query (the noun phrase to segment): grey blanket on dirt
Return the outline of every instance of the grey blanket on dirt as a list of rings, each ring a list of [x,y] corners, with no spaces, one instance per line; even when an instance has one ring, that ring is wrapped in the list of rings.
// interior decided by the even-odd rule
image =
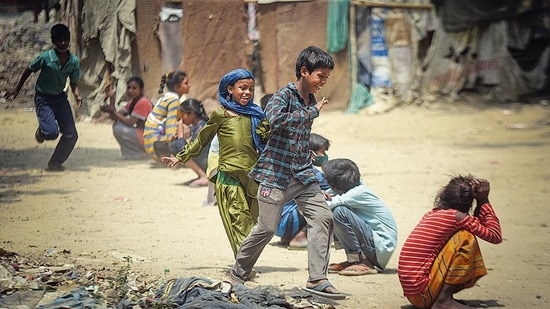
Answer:
[[[227,282],[217,281],[206,278],[196,277],[186,277],[172,280],[161,286],[156,294],[154,301],[158,304],[168,305],[172,308],[185,309],[195,308],[224,309],[234,309],[265,308],[276,309],[291,308],[285,299],[284,293],[278,289],[272,286],[261,286],[254,288],[248,288],[242,284],[232,285]]]

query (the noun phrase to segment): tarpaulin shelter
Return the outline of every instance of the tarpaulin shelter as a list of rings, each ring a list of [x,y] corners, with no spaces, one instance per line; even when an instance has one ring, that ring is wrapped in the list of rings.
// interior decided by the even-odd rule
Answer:
[[[311,44],[326,49],[326,35],[327,1],[280,1],[256,2],[237,0],[220,1],[214,0],[185,0],[183,4],[183,36],[184,54],[182,67],[189,72],[193,81],[192,92],[201,99],[215,95],[219,79],[227,72],[237,67],[243,67],[251,70],[255,73],[257,81],[264,93],[270,93],[287,84],[296,80],[295,71],[296,58],[301,50]],[[336,64],[328,83],[321,91],[319,95],[329,97],[332,109],[344,109],[349,97],[349,70],[346,51],[333,54]]]
[[[457,99],[461,91],[471,90],[484,95],[484,99],[494,102],[511,101],[549,90],[550,17],[549,10],[550,4],[546,1],[454,1],[450,0],[416,1],[374,1],[356,0],[352,2],[351,10],[355,16],[350,18],[356,36],[350,38],[352,53],[357,54],[350,59],[358,63],[350,67],[358,70],[357,74],[352,73],[352,78],[357,77],[357,83],[348,108],[361,109],[361,103],[384,100],[389,97],[396,102],[422,101],[427,94],[437,94]],[[365,94],[357,105],[354,101],[357,88]],[[374,99],[364,100],[364,96],[374,96]],[[387,96],[379,96],[380,92]]]
[[[131,75],[139,75],[145,80],[146,95],[155,99],[161,75],[170,70],[181,69],[189,73],[191,84],[190,96],[203,100],[216,97],[219,80],[226,72],[238,67],[250,69],[255,73],[260,91],[257,95],[257,101],[261,94],[272,92],[288,83],[296,80],[294,69],[296,57],[301,49],[313,44],[326,50],[326,33],[327,1],[267,1],[257,3],[239,0],[186,0],[182,1],[118,0],[108,0],[99,2],[78,0],[69,0],[70,4],[66,8],[66,16],[77,31],[80,54],[82,61],[84,90],[87,94],[88,113],[92,116],[97,114],[104,86],[109,83],[117,84],[117,98],[119,102],[124,94],[125,82]],[[350,91],[348,55],[346,51],[332,54],[337,64],[328,82],[319,95],[328,97],[332,103],[326,109],[345,109]],[[166,3],[181,2],[182,14],[180,23],[181,37],[177,37],[173,25],[165,27],[159,15]],[[181,63],[174,68],[174,60],[181,52]],[[182,42],[180,47],[172,47],[179,38]]]
[[[125,80],[131,74],[140,75],[146,81],[146,95],[155,99],[160,76],[170,70],[183,69],[189,73],[191,84],[190,96],[200,99],[215,98],[219,80],[223,74],[237,67],[244,67],[254,72],[258,84],[257,101],[262,93],[269,93],[295,80],[294,63],[299,51],[311,44],[330,51],[337,63],[328,83],[318,95],[328,97],[331,103],[326,108],[356,112],[367,106],[396,106],[400,103],[422,102],[423,95],[432,94],[456,96],[465,89],[473,89],[499,100],[513,100],[548,89],[548,67],[550,30],[548,3],[541,1],[491,1],[482,3],[474,0],[457,2],[444,0],[378,1],[356,0],[194,0],[172,1],[150,0],[112,0],[100,1],[67,0],[77,11],[73,18],[77,27],[82,27],[80,40],[86,84],[90,85],[89,102],[100,96],[92,90],[107,81]],[[167,7],[182,11],[175,18],[163,16],[162,10]]]
[[[126,81],[133,75],[143,76],[146,81],[146,87],[152,85],[150,77],[155,74],[160,78],[160,57],[157,38],[151,30],[157,22],[160,2],[141,0],[109,0],[99,1],[67,0],[63,2],[63,18],[71,30],[71,44],[76,45],[75,50],[81,60],[81,77],[80,86],[81,90],[86,96],[86,113],[90,116],[95,116],[99,114],[99,107],[104,98],[104,88],[109,85],[116,86],[117,102],[122,99],[126,91]],[[151,18],[140,19],[147,11],[156,13]],[[148,96],[150,91],[145,91]]]

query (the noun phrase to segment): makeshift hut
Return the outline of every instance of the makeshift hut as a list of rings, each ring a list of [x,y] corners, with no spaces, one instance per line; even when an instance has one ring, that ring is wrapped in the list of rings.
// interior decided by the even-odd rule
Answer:
[[[401,104],[422,103],[426,97],[443,96],[456,100],[463,91],[473,91],[492,101],[509,101],[548,91],[550,23],[548,2],[523,0],[490,2],[437,0],[386,1],[346,0],[186,0],[180,1],[122,0],[100,1],[67,0],[65,4],[66,17],[77,30],[83,69],[83,81],[88,88],[88,114],[96,116],[102,90],[106,84],[117,84],[119,96],[124,95],[125,80],[131,75],[140,75],[146,81],[146,95],[155,99],[161,75],[178,68],[189,72],[191,84],[190,96],[200,99],[215,98],[220,77],[233,68],[242,67],[252,70],[257,78],[257,98],[295,80],[294,61],[299,51],[308,45],[316,45],[331,52],[337,64],[328,82],[318,95],[328,97],[331,103],[328,108],[355,113],[364,108],[373,112],[383,112]]]
[[[481,95],[484,100],[495,102],[517,101],[526,96],[547,93],[549,89],[549,70],[550,34],[549,3],[542,1],[454,1],[446,0],[434,1],[372,1],[356,0],[350,2],[350,43],[352,68],[351,79],[357,78],[348,108],[348,112],[355,112],[364,107],[372,105],[374,111],[384,111],[403,103],[424,102],[425,98],[440,95],[456,100],[461,92],[468,91]],[[346,1],[334,1],[341,6]]]
[[[315,45],[326,49],[326,35],[327,1],[254,1],[230,0],[226,1],[206,0],[186,0],[183,4],[183,58],[182,67],[188,71],[193,81],[192,92],[200,99],[215,96],[219,80],[222,75],[236,67],[244,67],[254,72],[260,91],[264,93],[270,93],[287,84],[296,80],[295,71],[295,61],[298,54],[302,49],[310,45]],[[320,95],[328,97],[331,102],[330,109],[344,109],[348,101],[350,87],[348,58],[345,50],[333,54],[336,64],[335,68],[330,77],[330,81],[322,90]]]

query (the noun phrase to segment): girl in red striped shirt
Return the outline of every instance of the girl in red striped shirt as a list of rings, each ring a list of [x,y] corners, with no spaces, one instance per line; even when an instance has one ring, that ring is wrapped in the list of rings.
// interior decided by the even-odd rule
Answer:
[[[472,287],[478,279],[487,273],[477,241],[477,237],[494,244],[502,243],[501,226],[488,198],[490,187],[488,180],[475,178],[471,175],[465,176],[458,175],[450,180],[448,184],[441,189],[435,200],[435,207],[425,215],[411,233],[403,245],[398,262],[398,275],[404,294],[416,308],[471,308],[453,299],[453,295],[461,290]],[[473,214],[469,214],[474,200],[476,204]]]

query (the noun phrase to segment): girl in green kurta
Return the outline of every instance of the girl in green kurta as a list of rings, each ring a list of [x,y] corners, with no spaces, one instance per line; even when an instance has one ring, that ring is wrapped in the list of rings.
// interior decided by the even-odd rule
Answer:
[[[220,82],[218,95],[221,106],[212,113],[209,119],[194,141],[189,144],[173,158],[169,157],[164,157],[160,159],[171,166],[184,162],[199,155],[203,149],[209,145],[213,138],[217,133],[220,144],[218,174],[209,180],[215,182],[216,198],[221,218],[232,249],[235,255],[243,241],[256,223],[258,212],[257,194],[258,184],[248,177],[248,173],[257,161],[260,152],[264,149],[269,133],[269,125],[261,108],[253,102],[255,81],[252,73],[243,69],[236,69],[223,76]]]

